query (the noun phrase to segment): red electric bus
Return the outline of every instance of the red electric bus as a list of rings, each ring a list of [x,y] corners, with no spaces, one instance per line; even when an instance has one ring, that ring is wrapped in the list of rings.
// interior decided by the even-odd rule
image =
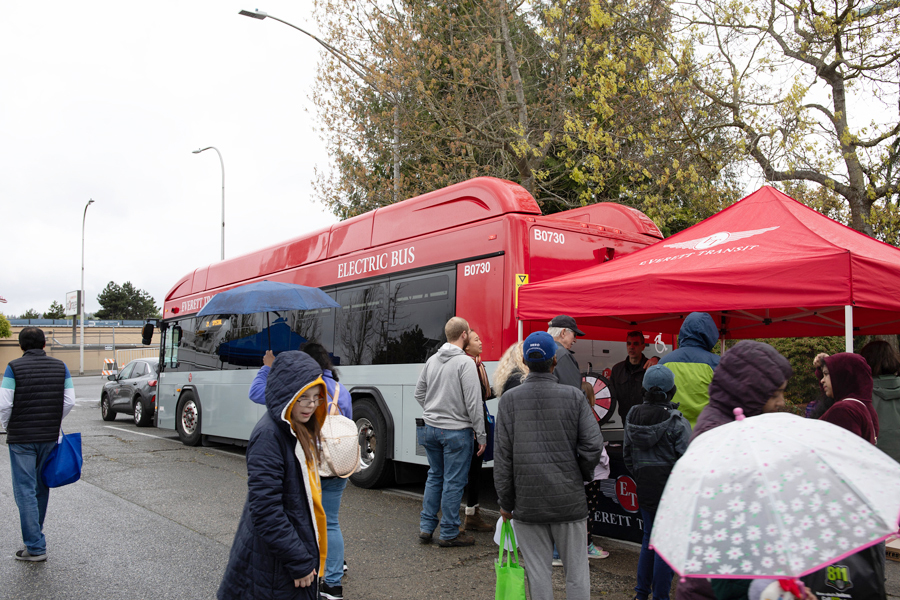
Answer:
[[[275,351],[298,348],[306,340],[319,342],[332,351],[342,384],[352,393],[354,418],[364,440],[363,469],[351,479],[359,486],[371,487],[406,478],[406,465],[427,465],[424,449],[416,445],[415,424],[423,411],[414,398],[415,384],[423,363],[444,343],[443,325],[453,314],[465,317],[484,342],[483,358],[490,374],[504,350],[521,336],[514,314],[517,287],[597,264],[656,242],[663,237],[653,222],[637,210],[605,202],[544,217],[532,196],[518,184],[493,178],[477,178],[363,214],[283,243],[194,270],[177,282],[164,299],[157,420],[158,427],[176,429],[184,444],[197,444],[203,440],[239,442],[247,440],[264,408],[247,400],[249,387],[270,341]],[[194,315],[219,291],[265,279],[320,287],[340,304],[340,308],[270,314],[268,332],[266,315],[226,315],[198,318]],[[575,348],[580,365],[600,371],[625,358],[623,336],[617,344],[580,339]]]

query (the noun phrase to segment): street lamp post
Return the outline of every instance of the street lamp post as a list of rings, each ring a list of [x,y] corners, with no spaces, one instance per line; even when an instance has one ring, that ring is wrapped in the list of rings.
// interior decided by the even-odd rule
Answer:
[[[84,289],[84,249],[85,229],[86,213],[89,206],[95,202],[91,198],[84,208],[82,234],[82,250],[81,273],[81,287],[79,307],[80,319],[80,358],[79,375],[84,375],[84,298],[85,294]]]
[[[213,149],[219,156],[222,174],[222,196],[221,219],[221,252],[220,259],[224,261],[225,255],[224,256],[225,248],[225,177],[224,162],[220,153],[217,148],[211,146],[193,151],[191,153],[198,154],[206,150]]]

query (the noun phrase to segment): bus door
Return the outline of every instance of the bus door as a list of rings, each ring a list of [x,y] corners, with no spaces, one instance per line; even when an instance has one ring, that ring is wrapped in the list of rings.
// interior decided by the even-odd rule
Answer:
[[[478,333],[483,343],[482,360],[486,362],[499,360],[505,350],[503,346],[504,308],[508,319],[512,308],[505,306],[504,286],[509,290],[515,289],[512,281],[506,281],[507,276],[504,272],[505,257],[501,255],[458,263],[456,275],[457,283],[456,306],[456,315],[466,319],[470,327]]]

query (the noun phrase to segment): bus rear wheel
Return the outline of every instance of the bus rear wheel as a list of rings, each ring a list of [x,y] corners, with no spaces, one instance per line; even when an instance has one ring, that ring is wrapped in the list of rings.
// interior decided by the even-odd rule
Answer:
[[[393,472],[391,462],[387,457],[387,425],[384,417],[375,402],[370,397],[353,402],[353,414],[359,434],[361,457],[361,469],[349,478],[355,486],[365,488],[373,488],[388,485],[393,481]]]
[[[197,446],[201,440],[201,408],[199,400],[196,399],[193,392],[188,391],[184,393],[179,401],[176,416],[176,429],[180,439],[184,445],[191,446]]]

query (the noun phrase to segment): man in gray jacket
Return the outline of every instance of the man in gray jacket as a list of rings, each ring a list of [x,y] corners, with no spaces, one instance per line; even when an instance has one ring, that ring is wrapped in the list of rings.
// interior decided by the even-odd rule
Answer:
[[[574,318],[567,315],[558,315],[549,322],[548,332],[553,338],[556,343],[556,353],[557,363],[554,374],[559,383],[572,386],[581,390],[582,377],[579,366],[573,355],[572,347],[576,342],[576,337],[585,336],[584,332],[578,329]]]
[[[438,524],[437,513],[441,511],[439,547],[474,545],[474,536],[460,531],[460,503],[468,478],[473,449],[473,436],[478,444],[478,456],[485,452],[486,436],[481,396],[481,386],[475,363],[463,350],[467,343],[470,329],[467,322],[459,317],[452,317],[445,326],[445,334],[448,341],[426,362],[416,385],[415,398],[423,408],[424,426],[417,427],[417,442],[424,446],[430,466],[423,498],[423,509],[420,516],[420,542],[429,543]]]
[[[590,577],[585,543],[588,511],[583,481],[589,481],[602,453],[602,437],[581,390],[558,383],[553,373],[556,363],[556,343],[547,332],[534,332],[525,339],[523,353],[531,372],[521,385],[501,395],[495,429],[494,477],[501,513],[504,519],[515,519],[515,531],[528,573],[529,597],[533,600],[552,600],[551,559],[554,543],[558,549],[565,568],[567,600],[588,600],[590,596]]]

